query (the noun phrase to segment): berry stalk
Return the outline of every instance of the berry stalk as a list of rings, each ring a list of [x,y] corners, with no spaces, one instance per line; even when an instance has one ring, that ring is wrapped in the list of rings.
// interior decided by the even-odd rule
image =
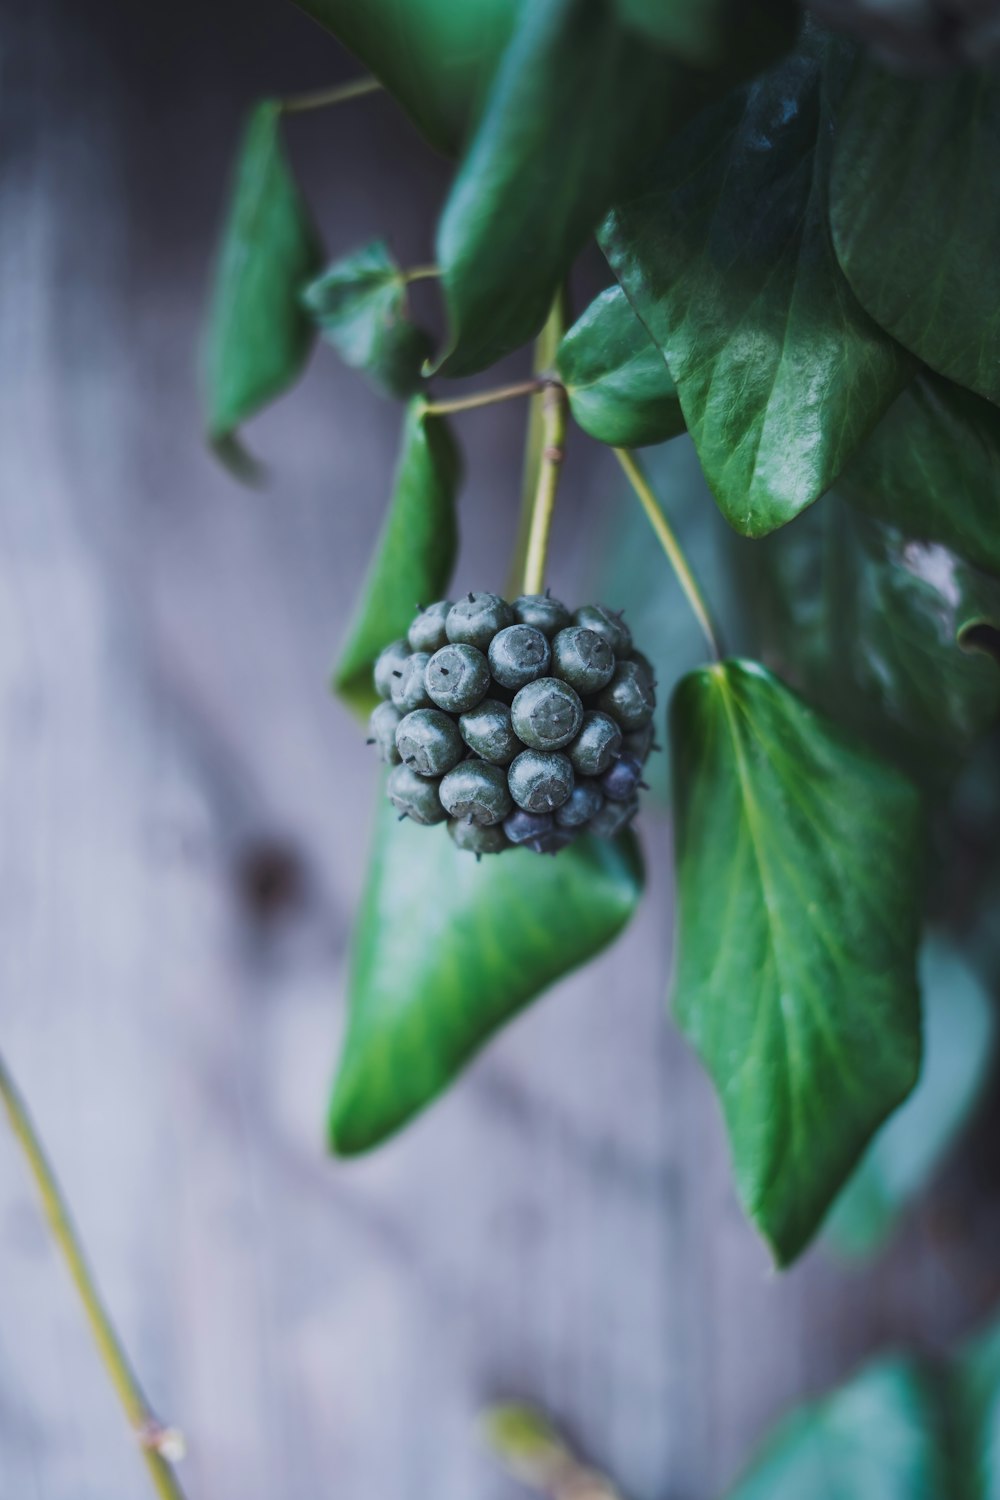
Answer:
[[[568,408],[565,391],[560,383],[552,382],[546,385],[542,395],[542,412],[541,423],[542,445],[530,523],[521,592],[527,595],[541,594],[543,590],[550,534],[566,439]]]

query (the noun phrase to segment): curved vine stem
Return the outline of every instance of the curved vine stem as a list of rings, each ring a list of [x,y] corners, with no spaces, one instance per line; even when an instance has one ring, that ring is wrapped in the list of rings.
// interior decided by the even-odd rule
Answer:
[[[349,82],[329,89],[296,95],[280,101],[280,107],[283,113],[300,113],[337,105],[381,91],[383,86],[378,79],[369,74]]]
[[[531,402],[526,432],[519,523],[507,588],[508,595],[512,597],[521,591],[540,475],[545,437],[545,415],[540,398]],[[538,391],[544,390],[546,377],[550,378],[559,345],[568,322],[568,299],[562,290],[554,301],[547,320],[535,344],[533,368],[539,382]]]
[[[427,401],[424,410],[429,415],[444,415],[463,412],[491,405],[511,399],[529,397],[545,390],[546,382],[540,379],[532,379],[470,395],[441,401]]]
[[[700,625],[713,656],[717,661],[722,657],[720,638],[712,620],[707,604],[675,534],[634,455],[627,449],[615,448],[614,452],[646,514],[694,614]]]
[[[162,1427],[150,1407],[97,1290],[64,1197],[32,1121],[26,1104],[0,1053],[0,1092],[14,1135],[22,1149],[36,1185],[49,1226],[65,1260],[82,1303],[97,1348],[128,1419],[136,1435],[159,1500],[185,1500],[184,1493],[163,1450],[181,1445],[180,1435]]]

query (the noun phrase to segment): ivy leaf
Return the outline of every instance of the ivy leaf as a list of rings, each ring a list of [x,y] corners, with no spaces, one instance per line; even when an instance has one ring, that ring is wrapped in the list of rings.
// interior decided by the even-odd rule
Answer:
[[[955,1439],[956,1493],[970,1500],[1000,1500],[1000,1323],[995,1322],[963,1349],[953,1374],[950,1412]]]
[[[335,689],[358,713],[367,714],[377,701],[372,679],[373,663],[386,644],[405,635],[418,603],[429,603],[444,596],[453,569],[458,543],[455,497],[460,475],[460,458],[447,424],[440,417],[428,416],[425,401],[416,397],[407,409],[392,497],[353,623],[333,676]]]
[[[830,188],[830,219],[839,261],[858,299],[879,324],[936,371],[994,401],[1000,403],[1000,265],[991,250],[1000,236],[1000,81],[995,74],[958,72],[951,78],[917,81],[892,74],[871,61],[860,65],[840,109]]]
[[[330,1138],[335,1151],[350,1155],[374,1147],[439,1095],[490,1036],[546,987],[596,954],[618,934],[632,915],[641,893],[642,875],[637,843],[631,835],[613,843],[587,838],[549,860],[521,849],[477,861],[455,847],[445,828],[429,829],[398,821],[388,802],[380,812],[373,862],[356,936],[350,982],[348,1028],[330,1113]]]
[[[526,0],[406,0],[405,5],[396,0],[297,0],[298,4],[358,56],[398,100],[431,144],[447,155],[456,154],[477,114],[500,56]]]
[[[671,61],[622,29],[610,0],[535,0],[525,9],[499,67],[482,116],[459,169],[438,227],[437,252],[451,324],[451,345],[440,367],[450,377],[479,371],[530,340],[539,331],[568,268],[612,200],[634,174],[643,151],[690,110],[702,86]]]
[[[618,12],[626,24],[696,67],[716,67],[749,45],[767,56],[779,52],[789,41],[793,18],[792,7],[780,0],[766,0],[762,3],[748,4],[746,0],[617,0]]]
[[[920,799],[908,781],[843,736],[756,662],[729,661],[689,674],[675,692],[671,713],[678,879],[678,955],[674,1005],[680,1024],[714,1078],[726,1119],[739,1193],[749,1216],[767,1240],[779,1265],[792,1261],[808,1242],[874,1131],[913,1087],[920,1062],[920,1027],[915,958],[921,900],[922,822]]]
[[[921,953],[920,970],[924,1023],[924,1063],[920,1080],[910,1097],[881,1129],[833,1208],[823,1233],[841,1255],[868,1255],[885,1243],[900,1214],[928,1182],[955,1141],[979,1099],[991,1065],[995,1036],[993,1007],[980,982],[956,949],[943,939],[931,939]]]
[[[294,383],[308,358],[314,335],[312,325],[300,304],[301,289],[320,266],[322,251],[306,208],[284,156],[280,136],[281,107],[276,101],[263,101],[253,110],[243,138],[217,266],[205,347],[205,398],[208,439],[238,471],[250,475],[254,467],[234,436],[241,424]]]
[[[566,387],[572,415],[583,430],[600,442],[622,447],[635,447],[662,442],[684,431],[684,422],[675,388],[665,360],[632,309],[620,286],[602,291],[563,338],[557,354],[557,369]]]
[[[914,1366],[899,1359],[869,1366],[849,1384],[822,1401],[802,1407],[780,1424],[745,1477],[728,1492],[728,1500],[884,1500],[939,1500],[945,1492],[939,1418],[928,1383]]]
[[[911,374],[908,358],[860,308],[836,262],[828,231],[825,202],[830,123],[826,94],[838,84],[844,58],[810,37],[799,50],[757,81],[701,115],[662,154],[651,188],[615,209],[601,230],[601,243],[629,299],[667,360],[710,487],[731,525],[746,535],[758,537],[786,523],[828,488]]]
[[[408,320],[406,280],[383,241],[375,241],[328,267],[303,293],[303,302],[327,341],[333,345],[348,366],[364,371],[375,384],[397,398],[411,396],[420,384],[422,366],[432,350],[430,335]]]
[[[901,394],[843,474],[838,486],[846,497],[869,514],[896,527],[911,537],[941,542],[972,563],[1000,574],[1000,412],[990,402],[929,372],[922,372]]]

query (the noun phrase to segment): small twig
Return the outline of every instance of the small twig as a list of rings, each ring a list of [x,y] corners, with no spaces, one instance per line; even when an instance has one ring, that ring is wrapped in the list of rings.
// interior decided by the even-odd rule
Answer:
[[[621,1500],[620,1493],[609,1478],[586,1465],[573,1451],[545,1414],[538,1409],[521,1403],[494,1406],[482,1414],[480,1425],[483,1436],[494,1455],[512,1477],[538,1493],[554,1500]]]
[[[184,1494],[167,1460],[183,1455],[183,1438],[175,1429],[164,1427],[154,1416],[98,1292],[63,1195],[20,1093],[0,1054],[0,1091],[15,1137],[22,1148],[40,1196],[45,1214],[74,1282],[101,1357],[136,1436],[155,1489],[161,1500],[184,1500]]]
[[[439,278],[442,274],[439,266],[431,264],[413,267],[402,271],[402,278],[405,283],[410,283],[421,280]]]
[[[459,397],[448,400],[427,402],[425,412],[430,415],[443,415],[467,411],[484,407],[508,400],[535,395],[545,390],[552,382],[541,379],[532,379],[464,397]]]
[[[614,452],[631,484],[670,563],[693,612],[698,620],[714,658],[718,661],[722,655],[719,636],[713,624],[708,607],[678,540],[634,455],[627,449],[615,448]]]
[[[542,445],[527,545],[521,591],[527,595],[542,593],[543,589],[549,541],[561,468],[563,462],[567,427],[568,407],[565,389],[559,382],[550,381],[542,393]]]
[[[295,95],[280,101],[280,107],[283,113],[300,113],[342,104],[381,91],[383,86],[379,80],[372,76],[368,75],[347,83],[324,90]]]
[[[520,589],[533,517],[535,497],[544,443],[542,401],[533,399],[530,406],[525,439],[519,516],[515,544],[508,577],[508,593],[513,597]],[[543,379],[550,376],[568,320],[568,301],[565,291],[560,291],[554,301],[544,326],[535,343],[533,365],[536,376]]]

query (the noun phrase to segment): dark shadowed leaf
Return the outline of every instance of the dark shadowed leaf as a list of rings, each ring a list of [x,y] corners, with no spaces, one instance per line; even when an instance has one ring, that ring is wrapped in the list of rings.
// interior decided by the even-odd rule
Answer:
[[[253,468],[235,439],[239,425],[294,383],[306,362],[315,332],[300,300],[302,288],[321,265],[322,251],[304,203],[284,157],[280,136],[280,105],[270,100],[256,106],[243,137],[217,265],[205,347],[205,388],[206,422],[209,439],[238,468]]]
[[[628,26],[693,65],[705,67],[718,66],[748,45],[760,50],[761,55],[776,54],[789,44],[794,33],[794,9],[786,0],[757,0],[756,4],[744,0],[615,0],[619,15]]]
[[[1000,574],[1000,411],[993,404],[958,385],[925,371],[906,387],[840,478],[837,489],[869,514],[896,527],[909,536],[944,543],[968,561]]]
[[[328,267],[303,293],[304,304],[326,340],[331,343],[348,365],[364,371],[376,385],[398,398],[412,395],[420,383],[422,367],[432,348],[429,335],[408,320],[406,280],[382,241],[375,241]]]
[[[859,67],[840,109],[830,188],[830,216],[838,257],[858,299],[879,324],[936,371],[994,401],[1000,401],[1000,261],[993,250],[1000,239],[1000,78],[995,74],[961,72],[944,79],[913,81],[867,61]]]
[[[800,1408],[779,1425],[748,1472],[728,1493],[728,1500],[942,1500],[946,1492],[938,1413],[933,1397],[933,1387],[915,1367],[898,1359],[870,1366],[847,1385],[822,1401]]]
[[[643,885],[638,847],[632,834],[614,843],[587,838],[551,859],[518,849],[477,861],[466,852],[457,850],[444,827],[424,828],[398,821],[388,802],[381,810],[367,891],[356,934],[350,982],[347,1034],[331,1107],[330,1136],[334,1150],[347,1155],[375,1146],[439,1095],[482,1044],[540,991],[596,954],[620,932],[634,911]]]
[[[855,745],[755,662],[729,661],[692,673],[679,684],[671,709],[678,892],[678,954],[674,1006],[680,1023],[714,1079],[725,1114],[740,1197],[780,1264],[792,1260],[806,1245],[877,1127],[914,1085],[921,1055],[916,950],[922,892],[923,822],[919,796],[899,774]]]
[[[755,83],[704,113],[663,152],[651,189],[614,210],[601,233],[601,242],[633,306],[667,358],[687,423],[713,493],[732,526],[749,536],[760,536],[786,523],[827,489],[892,401],[911,371],[907,357],[860,308],[836,262],[826,222],[826,182],[830,125],[827,95],[838,84],[845,59],[813,39]]]
[[[296,0],[299,5],[335,35],[387,86],[431,143],[449,156],[457,152],[479,109],[500,56],[525,0],[396,0]]]
[[[417,397],[407,409],[392,497],[352,626],[334,673],[334,685],[339,695],[360,713],[367,713],[377,700],[371,676],[375,660],[385,645],[405,635],[419,603],[429,603],[444,596],[453,567],[458,543],[455,498],[460,472],[459,455],[446,423],[441,418],[427,415],[425,402]]]
[[[836,1203],[823,1231],[834,1249],[845,1255],[868,1255],[886,1241],[900,1215],[931,1179],[977,1103],[990,1070],[995,1033],[993,1006],[982,985],[958,951],[947,941],[932,938],[922,950],[919,970],[923,1004],[924,1058],[920,1080],[909,1098],[881,1129]]]
[[[662,354],[647,333],[619,286],[601,292],[565,336],[558,350],[557,369],[567,388],[571,411],[578,424],[592,437],[612,446],[634,447],[663,442],[684,430],[684,421],[675,387]]]
[[[964,1500],[1000,1500],[1000,1323],[994,1323],[965,1347],[954,1371],[951,1392],[951,1415],[955,1441],[955,1487],[952,1493]]]

